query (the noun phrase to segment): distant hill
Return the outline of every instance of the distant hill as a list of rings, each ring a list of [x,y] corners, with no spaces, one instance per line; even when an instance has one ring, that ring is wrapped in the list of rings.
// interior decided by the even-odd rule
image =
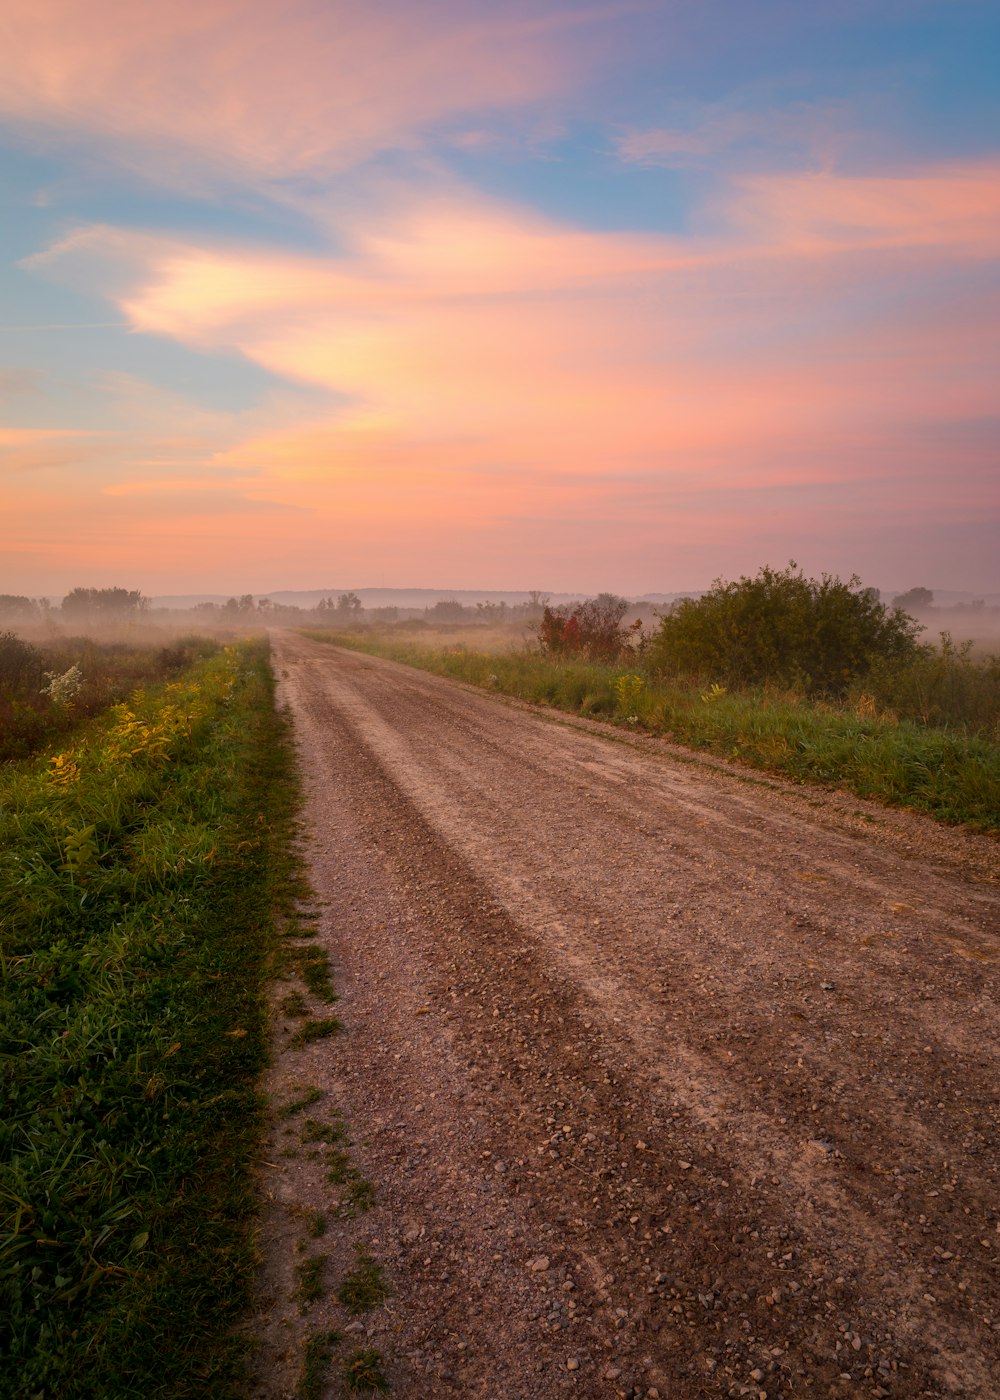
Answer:
[[[323,599],[354,591],[365,608],[397,607],[403,609],[425,609],[445,600],[455,600],[466,606],[489,602],[513,605],[528,602],[530,595],[529,590],[514,590],[411,588],[354,588],[339,586],[312,590],[277,590],[252,594],[256,602],[265,597],[276,603],[312,609]],[[204,602],[224,603],[232,594],[200,593],[188,595],[158,595],[150,599],[153,607],[174,610],[190,609]],[[980,594],[959,591],[934,589],[934,607],[945,609],[983,597],[986,606],[1000,606],[1000,593]],[[629,595],[631,602],[662,606],[684,597],[699,597],[705,590],[692,589],[687,591],[645,593],[641,595]],[[594,595],[585,591],[569,592],[538,591],[553,604],[576,601]],[[899,588],[879,590],[882,601],[888,603],[907,590]]]
[[[505,602],[510,605],[525,603],[531,596],[529,591],[437,589],[351,588],[342,586],[312,590],[278,590],[253,594],[255,602],[265,597],[278,604],[293,605],[306,609],[314,608],[322,599],[352,592],[358,596],[366,609],[392,606],[407,609],[423,609],[445,600],[454,600],[468,607],[481,602]],[[225,603],[230,594],[205,594],[155,596],[150,600],[153,607],[181,610],[192,608],[203,602]],[[651,593],[629,600],[660,605],[690,594],[678,593]],[[554,604],[579,600],[591,595],[585,592],[559,593],[538,590]]]

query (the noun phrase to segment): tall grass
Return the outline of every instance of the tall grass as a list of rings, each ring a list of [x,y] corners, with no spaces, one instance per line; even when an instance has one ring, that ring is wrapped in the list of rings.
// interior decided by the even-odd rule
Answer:
[[[0,632],[0,761],[26,757],[78,727],[83,722],[123,700],[139,686],[157,684],[174,677],[190,665],[218,651],[218,644],[208,638],[192,635],[178,638],[165,645],[101,641],[85,636],[51,638],[37,646],[9,632]],[[75,666],[80,679],[79,688],[65,704],[52,697],[50,677],[64,675]]]
[[[249,1230],[255,1205],[253,1162],[261,1107],[254,1081],[266,1054],[262,984],[271,950],[273,902],[290,875],[287,836],[294,796],[288,747],[273,709],[265,646],[248,644],[206,657],[168,684],[139,695],[75,730],[71,748],[0,769],[0,1075],[5,1110],[0,1132],[0,1396],[52,1400],[134,1395],[174,1397],[237,1394],[243,1345],[233,1327],[251,1298],[255,1254]]]
[[[736,691],[679,678],[668,678],[633,661],[626,667],[544,657],[528,649],[501,656],[461,648],[429,650],[388,631],[344,635],[312,631],[307,636],[362,650],[531,702],[658,733],[682,743],[797,780],[839,787],[888,804],[923,810],[940,819],[984,830],[1000,830],[1000,755],[996,685],[975,681],[975,711],[983,723],[928,724],[881,706],[870,691],[859,690],[841,703],[811,701],[793,692],[765,686]],[[923,693],[919,658],[897,680],[898,694]],[[871,682],[888,694],[890,672]],[[966,656],[961,665],[979,666]],[[638,683],[620,684],[633,674]]]

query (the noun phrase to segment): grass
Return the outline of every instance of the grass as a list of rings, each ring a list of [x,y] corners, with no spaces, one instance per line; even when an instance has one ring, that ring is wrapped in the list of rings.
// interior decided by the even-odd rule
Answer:
[[[388,1380],[384,1372],[381,1354],[374,1348],[356,1349],[347,1359],[344,1366],[344,1378],[349,1390],[358,1393],[386,1393],[389,1388]]]
[[[527,649],[502,655],[458,648],[427,650],[403,634],[388,631],[344,634],[309,631],[309,637],[382,656],[523,700],[620,724],[624,728],[658,733],[686,745],[799,781],[844,789],[889,805],[917,809],[942,820],[985,831],[1000,831],[1000,732],[997,727],[1000,690],[989,664],[983,662],[974,687],[966,674],[969,662],[961,660],[949,672],[955,687],[975,696],[975,715],[993,714],[992,724],[926,723],[900,713],[863,690],[839,704],[810,701],[792,692],[766,687],[732,692],[704,681],[673,679],[641,669],[641,665],[607,666],[576,660],[554,660]],[[895,689],[933,719],[938,712],[926,697],[945,693],[940,675],[947,667],[939,660],[918,675],[915,662]],[[889,679],[879,677],[880,692],[890,695]],[[633,672],[640,684],[621,684]],[[983,698],[991,685],[992,703]]]
[[[322,1254],[306,1257],[295,1267],[296,1279],[295,1296],[299,1304],[300,1311],[304,1311],[310,1305],[324,1296],[325,1290],[323,1278],[328,1256]]]
[[[219,651],[219,643],[203,636],[186,636],[166,642],[153,640],[149,633],[142,642],[100,641],[86,636],[50,638],[40,644],[32,644],[8,632],[0,631],[0,761],[26,757],[80,728],[82,723],[123,701],[139,687],[159,685],[182,674],[189,666]],[[47,692],[51,676],[63,676],[74,667],[78,668],[79,686],[65,704],[57,702]]]
[[[283,962],[300,976],[307,990],[313,997],[327,1005],[334,1003],[338,998],[332,982],[329,955],[325,950],[316,947],[289,945],[283,951]],[[310,931],[296,930],[296,937],[313,936]]]
[[[280,1009],[283,1015],[291,1019],[304,1017],[308,1015],[308,1005],[301,992],[297,990],[293,990],[282,998],[279,1004]]]
[[[301,1139],[303,1143],[323,1143],[334,1145],[344,1140],[346,1135],[344,1127],[339,1123],[324,1123],[314,1119],[307,1119],[303,1125]]]
[[[291,1117],[320,1101],[325,1097],[325,1092],[315,1087],[308,1087],[300,1096],[277,1110],[277,1115],[281,1118]]]
[[[341,1023],[334,1017],[320,1019],[308,1019],[294,1032],[290,1039],[290,1045],[294,1048],[302,1048],[319,1040],[338,1034],[342,1028]]]
[[[382,1305],[389,1296],[389,1290],[380,1267],[361,1243],[356,1248],[357,1261],[355,1267],[345,1275],[336,1296],[342,1307],[353,1316],[370,1311]]]
[[[204,656],[167,686],[156,686],[74,729],[71,748],[0,769],[0,1076],[5,1107],[0,1136],[0,1396],[63,1400],[132,1395],[178,1397],[241,1394],[247,1343],[236,1328],[254,1296],[255,1169],[264,1112],[255,1082],[265,1060],[267,1021],[263,990],[277,938],[272,911],[295,900],[293,759],[283,723],[274,713],[265,645],[248,644]]]
[[[373,1186],[351,1160],[348,1152],[338,1147],[333,1147],[330,1154],[327,1181],[343,1188],[339,1213],[344,1218],[352,1218],[358,1214],[366,1212],[374,1206],[375,1194]]]
[[[307,950],[314,955],[301,959],[301,975],[308,991],[317,999],[330,1005],[338,999],[331,980],[328,955],[324,952],[319,954],[314,950]]]
[[[310,1335],[305,1344],[302,1367],[296,1390],[296,1400],[321,1400],[332,1353],[341,1340],[338,1331],[320,1331]]]

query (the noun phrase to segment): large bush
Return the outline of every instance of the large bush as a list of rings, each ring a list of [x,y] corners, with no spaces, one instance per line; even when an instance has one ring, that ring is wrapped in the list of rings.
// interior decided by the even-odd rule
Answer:
[[[763,567],[756,577],[732,582],[717,581],[710,592],[700,598],[682,600],[663,619],[650,651],[650,665],[670,674],[695,676],[732,685],[776,684],[796,687],[811,693],[842,695],[877,662],[907,661],[917,653],[918,624],[899,609],[883,606],[874,590],[864,588],[856,576],[846,582],[826,574],[819,580],[807,578],[793,561],[783,572]]]
[[[641,622],[627,624],[623,621],[629,606],[627,599],[606,593],[577,604],[555,607],[545,606],[538,630],[540,649],[544,655],[573,657],[611,664],[633,655],[637,647]]]

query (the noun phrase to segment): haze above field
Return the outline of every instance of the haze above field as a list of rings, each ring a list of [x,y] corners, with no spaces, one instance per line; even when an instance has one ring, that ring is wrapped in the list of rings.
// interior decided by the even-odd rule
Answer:
[[[573,5],[555,0],[393,0],[376,8],[344,0],[178,0],[178,4],[9,0],[0,47],[0,181],[5,207],[0,276],[0,591],[58,598],[77,585],[138,587],[145,595],[237,595],[275,582],[279,599],[338,580],[496,599],[523,583],[566,594],[668,595],[795,558],[807,571],[980,598],[1000,592],[998,536],[1000,162],[997,6],[964,0],[866,5],[844,0]]]

